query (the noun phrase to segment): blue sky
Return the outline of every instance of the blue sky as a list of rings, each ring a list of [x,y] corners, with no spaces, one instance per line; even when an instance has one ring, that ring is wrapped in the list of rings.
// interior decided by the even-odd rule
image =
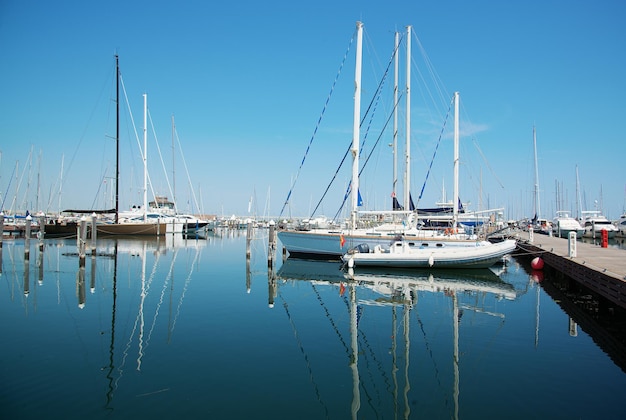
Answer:
[[[430,207],[443,196],[452,197],[452,120],[439,140],[445,115],[454,90],[461,96],[461,198],[475,208],[505,207],[507,219],[532,216],[534,179],[533,124],[537,131],[541,215],[552,218],[557,206],[558,190],[562,209],[576,210],[576,166],[584,209],[593,209],[595,201],[610,218],[618,218],[626,204],[625,134],[624,129],[626,78],[626,3],[619,1],[529,1],[521,2],[465,1],[335,2],[242,1],[216,5],[204,1],[58,2],[5,0],[0,5],[0,44],[3,54],[0,70],[0,193],[6,209],[55,211],[66,208],[110,207],[115,160],[114,123],[114,53],[119,53],[121,72],[129,104],[121,100],[121,208],[141,203],[142,166],[128,111],[129,105],[141,141],[143,122],[143,93],[147,93],[150,116],[148,162],[154,193],[171,197],[174,184],[179,209],[196,211],[192,191],[202,211],[210,215],[278,215],[295,180],[294,190],[282,216],[308,216],[319,201],[351,140],[354,67],[354,44],[349,52],[315,136],[316,126],[358,21],[364,22],[362,111],[370,104],[392,53],[394,32],[412,25],[411,106],[411,192],[416,202],[432,159],[433,165],[418,206]],[[364,150],[372,155],[360,181],[365,209],[389,209],[392,179],[391,125],[382,130],[392,108],[393,72],[383,86],[368,133]],[[341,169],[316,215],[335,216],[350,177],[350,164]],[[400,49],[400,91],[404,89],[406,57],[404,42]],[[404,143],[404,98],[399,104],[399,144]],[[178,135],[172,160],[172,114]],[[299,165],[312,138],[310,150],[300,172]],[[399,163],[399,199],[402,191],[402,167]]]

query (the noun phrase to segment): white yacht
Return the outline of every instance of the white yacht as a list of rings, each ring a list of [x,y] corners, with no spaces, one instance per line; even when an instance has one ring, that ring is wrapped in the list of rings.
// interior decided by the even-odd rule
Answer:
[[[623,213],[618,220],[614,223],[618,230],[616,234],[616,236],[621,237],[626,237],[626,213]]]
[[[576,232],[576,238],[581,238],[586,230],[575,218],[571,217],[569,211],[557,211],[556,216],[553,220],[552,226],[553,234],[554,236],[566,238],[568,237],[570,232]]]
[[[608,234],[608,239],[614,238],[618,232],[618,228],[612,223],[598,210],[593,210],[591,211],[583,211],[584,220],[583,224],[585,231],[583,237],[597,238],[601,238],[602,230],[606,230]]]

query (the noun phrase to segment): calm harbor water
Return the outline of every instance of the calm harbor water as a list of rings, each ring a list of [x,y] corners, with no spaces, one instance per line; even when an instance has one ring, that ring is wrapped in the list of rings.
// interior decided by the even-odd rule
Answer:
[[[626,411],[626,369],[621,311],[613,320],[588,315],[600,310],[587,295],[564,291],[563,280],[531,272],[516,259],[490,270],[454,272],[412,272],[342,271],[339,262],[317,262],[280,259],[268,269],[267,230],[257,230],[247,260],[245,231],[226,231],[203,240],[177,238],[148,239],[99,239],[96,257],[87,256],[84,269],[80,269],[75,240],[45,240],[43,253],[32,240],[29,260],[25,262],[23,238],[3,241],[0,304],[2,352],[0,363],[0,417],[5,419],[68,418],[204,418],[227,419],[272,418],[282,419],[409,418],[584,418],[623,418]],[[587,300],[586,309],[576,309],[568,300]]]

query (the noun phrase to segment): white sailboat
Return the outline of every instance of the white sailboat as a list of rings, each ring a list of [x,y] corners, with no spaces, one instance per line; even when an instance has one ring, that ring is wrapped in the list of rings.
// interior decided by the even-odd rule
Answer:
[[[351,150],[353,158],[351,188],[351,207],[350,220],[347,226],[332,226],[323,228],[309,227],[279,230],[278,237],[292,258],[338,259],[349,249],[360,244],[366,244],[372,248],[378,245],[387,246],[398,235],[415,240],[429,243],[432,247],[445,240],[449,247],[466,246],[469,241],[474,242],[479,239],[471,230],[467,233],[458,229],[456,224],[459,212],[458,205],[454,205],[454,219],[450,215],[442,216],[428,216],[428,218],[443,218],[448,222],[454,221],[454,225],[436,230],[418,229],[417,222],[419,217],[415,212],[410,210],[409,174],[410,168],[410,75],[407,74],[406,99],[407,112],[407,134],[404,195],[404,211],[390,211],[368,212],[386,220],[376,227],[359,227],[357,213],[358,207],[360,112],[362,23],[357,21],[357,33],[353,127],[353,140]],[[410,42],[407,40],[407,73],[410,72]],[[396,173],[395,168],[395,145],[394,148],[394,176],[393,195],[395,200]],[[458,203],[458,181],[454,190],[454,202]],[[410,40],[411,27],[407,26],[407,38]],[[458,180],[458,166],[455,175]],[[394,126],[394,145],[396,131]],[[398,44],[396,36],[396,50]]]
[[[362,244],[350,250],[342,256],[342,260],[347,263],[350,268],[357,266],[409,267],[466,268],[483,268],[491,266],[516,249],[516,240],[508,239],[495,243],[484,240],[451,240],[444,238],[439,240],[427,242],[402,237],[394,240],[387,246],[378,244],[371,249],[367,244]],[[454,98],[455,102],[454,133],[454,192],[454,208],[452,228],[456,230],[458,214],[458,169],[459,129],[459,93],[455,91]]]

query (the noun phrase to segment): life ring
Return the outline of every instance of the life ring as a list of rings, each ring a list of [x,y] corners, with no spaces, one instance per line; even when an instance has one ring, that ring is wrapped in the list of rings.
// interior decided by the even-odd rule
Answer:
[[[450,228],[446,228],[445,231],[445,235],[449,235],[451,234],[451,230]]]

